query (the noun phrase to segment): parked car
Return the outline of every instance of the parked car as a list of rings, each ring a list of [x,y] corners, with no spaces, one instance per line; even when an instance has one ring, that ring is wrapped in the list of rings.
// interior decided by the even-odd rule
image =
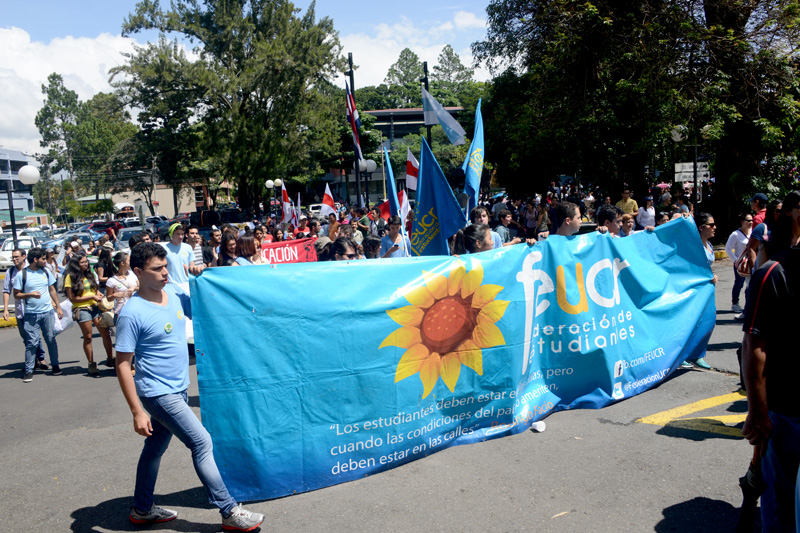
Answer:
[[[9,236],[9,237],[5,239],[0,247],[0,271],[7,271],[13,264],[11,256],[12,252],[15,248],[14,239]],[[40,242],[34,236],[21,236],[17,238],[17,247],[23,250],[27,250],[36,247],[40,247]]]
[[[118,233],[123,226],[119,221],[104,221],[102,222],[96,222],[89,225],[88,229],[97,232],[101,233],[105,233],[108,228],[113,228],[115,233]]]
[[[130,238],[137,234],[145,230],[142,226],[133,226],[124,228],[119,232],[118,237],[119,250],[129,250],[129,242]]]

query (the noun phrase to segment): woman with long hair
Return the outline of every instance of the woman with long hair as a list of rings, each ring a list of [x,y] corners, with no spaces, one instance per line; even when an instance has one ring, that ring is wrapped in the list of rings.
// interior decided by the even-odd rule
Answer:
[[[695,221],[698,229],[709,266],[713,265],[715,259],[714,250],[709,240],[715,236],[716,226],[713,216],[707,213],[701,212],[697,214]],[[682,368],[691,368],[694,366],[707,370],[712,368],[701,356],[695,359],[684,361],[681,365]],[[712,283],[716,284],[718,280],[717,275],[713,274]]]
[[[113,368],[115,363],[112,353],[112,343],[109,330],[101,324],[98,303],[104,298],[100,293],[97,281],[89,266],[88,258],[84,255],[76,255],[68,264],[65,272],[64,289],[73,306],[73,311],[76,316],[83,338],[83,347],[88,363],[88,373],[95,377],[100,375],[93,357],[92,336],[92,324],[96,326],[101,337],[107,355],[106,364]]]
[[[125,252],[119,252],[113,259],[115,274],[108,279],[106,285],[106,299],[114,301],[114,310],[115,320],[124,305],[136,291],[138,288],[138,279],[130,268],[129,254]]]
[[[236,263],[241,266],[255,264],[262,264],[263,262],[260,253],[255,246],[255,240],[253,236],[245,234],[238,238],[235,249],[236,257]]]
[[[738,228],[730,234],[725,247],[725,252],[734,264],[734,282],[732,290],[732,310],[735,314],[743,312],[743,308],[738,305],[741,291],[745,281],[745,277],[739,274],[736,267],[736,262],[746,249],[753,227],[754,218],[752,214],[748,213],[739,214],[740,228]]]
[[[493,249],[493,242],[489,226],[484,224],[472,224],[458,231],[454,236],[453,249],[453,254],[458,255],[473,253],[477,253]]]
[[[237,236],[231,232],[223,232],[218,259],[218,266],[239,266],[236,262],[236,246]]]
[[[104,246],[100,249],[98,260],[94,267],[94,269],[98,279],[98,284],[102,293],[104,292],[108,279],[114,275],[115,271],[112,261],[111,251],[108,246]]]

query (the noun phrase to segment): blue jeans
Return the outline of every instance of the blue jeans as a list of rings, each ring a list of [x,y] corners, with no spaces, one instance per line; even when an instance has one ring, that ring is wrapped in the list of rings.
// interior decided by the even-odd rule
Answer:
[[[29,374],[33,372],[37,351],[41,346],[43,338],[48,350],[51,365],[55,366],[59,365],[58,350],[54,329],[55,314],[51,312],[43,313],[26,313],[23,318],[23,326],[25,345],[25,372]]]
[[[745,277],[739,275],[735,267],[733,268],[734,274],[734,282],[732,290],[732,304],[735,305],[739,303],[739,299],[742,287],[744,286],[745,281]]]
[[[42,362],[45,358],[45,352],[40,338],[39,344],[36,349],[36,359]],[[24,330],[23,319],[21,318],[17,320],[17,326],[20,336],[23,341],[23,345],[25,345],[26,334]]]
[[[769,415],[773,425],[773,433],[769,439],[766,454],[762,460],[762,474],[767,487],[761,498],[762,527],[764,532],[776,532],[795,531],[795,493],[800,457],[800,419],[789,417],[770,411]]]
[[[229,515],[237,503],[229,493],[222,479],[214,460],[212,442],[209,434],[189,406],[187,390],[180,393],[151,397],[139,397],[141,403],[151,416],[152,435],[146,438],[137,468],[134,503],[137,510],[145,512],[149,510],[153,503],[154,490],[161,458],[168,446],[173,434],[191,450],[194,466],[199,478],[206,490],[210,503],[218,507],[223,515]]]

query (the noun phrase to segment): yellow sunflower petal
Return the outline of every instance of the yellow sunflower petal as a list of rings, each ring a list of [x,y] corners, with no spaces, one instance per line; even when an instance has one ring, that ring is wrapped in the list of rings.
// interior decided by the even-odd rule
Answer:
[[[455,260],[456,267],[452,270],[450,272],[448,279],[448,294],[451,296],[458,294],[461,289],[462,280],[466,274],[466,270],[464,262],[460,260]]]
[[[395,346],[403,348],[409,348],[412,346],[421,342],[421,337],[419,328],[415,327],[402,327],[389,334],[379,347],[379,349],[388,346]]]
[[[387,310],[387,313],[394,321],[402,326],[416,326],[420,324],[424,316],[424,311],[418,307],[412,305],[399,308],[400,309]]]
[[[481,263],[476,259],[472,259],[472,268],[465,276],[462,282],[461,293],[462,298],[466,298],[475,292],[475,291],[481,284],[483,280],[483,268]]]
[[[440,370],[442,379],[452,393],[454,390],[458,380],[461,368],[461,363],[458,354],[454,353],[448,353],[442,357],[441,368]]]
[[[396,383],[419,372],[422,364],[429,355],[429,350],[422,344],[417,344],[408,349],[401,358],[396,369],[395,382]]]
[[[435,300],[428,289],[424,284],[420,284],[401,293],[408,301],[412,305],[424,309],[429,307],[433,304]]]
[[[486,284],[487,285],[482,285],[475,290],[472,302],[472,308],[482,308],[495,298],[503,289],[504,287],[498,285]]]
[[[448,286],[448,279],[440,274],[429,272],[423,270],[423,276],[426,282],[426,286],[434,298],[438,300],[447,296]]]
[[[482,307],[482,309],[479,314],[478,319],[482,321],[485,320],[494,323],[502,318],[510,302],[501,300],[493,300]]]
[[[425,398],[433,389],[440,375],[440,355],[434,352],[422,363],[419,374],[424,387],[423,398]]]
[[[473,333],[473,340],[478,347],[483,348],[488,348],[503,345],[505,344],[504,338],[499,328],[495,324],[489,323],[478,323]]]
[[[483,375],[482,366],[482,351],[474,342],[467,340],[458,347],[457,352],[461,363],[472,369],[474,371],[479,375]]]

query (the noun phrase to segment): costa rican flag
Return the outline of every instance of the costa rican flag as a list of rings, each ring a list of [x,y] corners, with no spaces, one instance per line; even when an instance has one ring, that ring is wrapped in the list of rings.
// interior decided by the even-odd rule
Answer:
[[[419,162],[418,162],[409,148],[407,148],[406,180],[406,187],[411,190],[417,190],[417,181],[419,174]]]
[[[356,157],[359,161],[363,161],[363,156],[360,145],[358,130],[361,126],[361,122],[359,116],[352,94],[346,81],[346,95],[347,119],[351,127],[354,145],[354,150]]]

